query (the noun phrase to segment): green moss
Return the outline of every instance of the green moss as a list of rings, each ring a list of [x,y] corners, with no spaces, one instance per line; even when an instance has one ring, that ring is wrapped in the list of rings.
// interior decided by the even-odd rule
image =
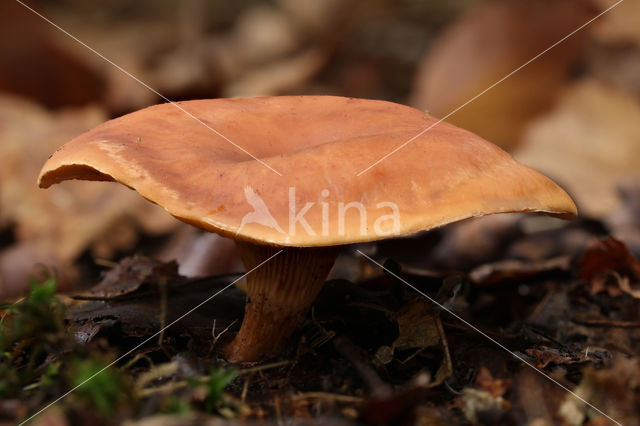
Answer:
[[[117,410],[120,404],[130,400],[130,386],[127,386],[127,381],[122,372],[118,369],[110,366],[102,360],[97,358],[91,358],[87,359],[76,359],[70,362],[69,368],[66,377],[72,388],[77,388],[74,392],[75,397],[87,404],[91,407],[96,409],[101,416],[106,418],[112,416]]]
[[[74,344],[66,334],[64,323],[65,308],[63,304],[55,295],[57,283],[55,279],[51,278],[42,283],[32,281],[30,292],[21,300],[12,304],[4,304],[0,308],[0,397],[16,397],[21,395],[25,387],[40,382],[41,378],[49,380],[45,384],[50,385],[55,368],[43,362],[47,354],[60,352]]]

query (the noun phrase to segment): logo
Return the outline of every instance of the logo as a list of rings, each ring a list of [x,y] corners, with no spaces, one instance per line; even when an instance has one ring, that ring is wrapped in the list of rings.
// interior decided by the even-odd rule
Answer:
[[[246,224],[259,224],[276,230],[281,233],[285,233],[271,214],[263,199],[248,185],[244,190],[246,201],[253,207],[254,211],[246,214],[242,219],[241,224],[236,234],[238,234]]]
[[[343,202],[327,201],[330,194],[329,190],[324,189],[319,193],[318,202],[308,202],[298,210],[296,204],[296,192],[295,187],[288,187],[288,210],[287,231],[285,231],[272,214],[263,198],[250,186],[246,186],[244,190],[245,200],[254,209],[243,217],[237,235],[248,224],[258,224],[274,230],[284,235],[293,236],[299,231],[311,236],[318,235],[326,236],[332,231],[342,235],[346,234],[347,216],[359,222],[358,228],[360,235],[371,234],[370,224],[375,235],[381,237],[387,237],[400,234],[400,213],[397,205],[392,202],[380,202],[375,205],[375,209],[368,209],[362,202],[356,201]],[[314,226],[306,219],[306,215],[317,209],[321,218],[321,223]],[[370,214],[375,214],[375,218],[369,218]]]

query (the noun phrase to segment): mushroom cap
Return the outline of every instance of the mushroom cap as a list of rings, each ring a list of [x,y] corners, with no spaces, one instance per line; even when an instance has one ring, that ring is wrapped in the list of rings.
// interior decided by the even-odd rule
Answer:
[[[438,120],[421,111],[389,102],[326,96],[282,97],[202,100],[156,105],[109,121],[73,139],[53,154],[41,171],[38,184],[44,188],[68,179],[117,181],[133,189],[177,218],[200,228],[238,239],[278,246],[327,246],[369,241],[407,235],[471,217],[504,212],[539,212],[570,219],[577,214],[576,206],[564,190],[540,173],[519,163],[498,147],[469,132],[444,122],[438,124],[364,173],[359,173]]]

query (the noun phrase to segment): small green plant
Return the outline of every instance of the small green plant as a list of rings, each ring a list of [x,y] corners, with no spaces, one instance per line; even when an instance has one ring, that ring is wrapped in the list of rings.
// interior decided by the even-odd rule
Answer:
[[[162,410],[163,413],[172,414],[188,414],[192,412],[191,406],[189,402],[175,395],[168,395],[165,401],[164,407]]]
[[[127,383],[124,376],[117,368],[111,367],[106,368],[108,364],[101,359],[93,358],[87,359],[75,359],[70,363],[67,375],[68,380],[71,386],[77,388],[74,392],[79,398],[98,410],[99,414],[105,418],[113,415],[116,411],[120,403],[126,400],[129,395]]]
[[[64,304],[56,295],[57,280],[51,278],[41,283],[32,282],[30,292],[21,300],[12,304],[5,304],[0,307],[0,398],[14,398],[23,396],[28,392],[43,392],[43,397],[52,391],[73,388],[78,386],[73,395],[85,405],[89,405],[104,417],[111,416],[123,401],[126,406],[130,388],[123,374],[117,368],[109,368],[101,371],[107,364],[101,356],[90,355],[90,348],[77,345],[66,329],[65,318],[66,310]]]
[[[15,397],[21,394],[24,387],[37,381],[42,377],[51,379],[55,367],[49,366],[41,367],[46,354],[59,352],[73,344],[65,332],[64,316],[65,312],[65,306],[55,295],[57,283],[55,279],[50,278],[41,283],[32,280],[30,291],[24,299],[12,304],[5,304],[0,307],[0,397]]]
[[[28,391],[39,388],[44,389],[48,389],[52,388],[59,383],[60,379],[60,368],[62,363],[60,360],[55,362],[47,365],[44,372],[41,376],[39,381],[26,386],[22,389],[25,391]]]
[[[205,386],[206,394],[204,401],[204,407],[207,413],[212,413],[228,406],[228,404],[224,394],[224,390],[229,383],[236,377],[237,373],[235,370],[226,370],[213,367],[211,370],[209,375],[203,380],[191,380],[191,387]]]
[[[8,350],[10,346],[20,340],[38,337],[42,337],[42,333],[56,333],[64,330],[64,305],[55,295],[57,280],[50,278],[41,284],[32,280],[30,292],[24,299],[12,304],[4,304],[0,309],[4,312],[1,316],[0,331],[0,351],[4,352]]]

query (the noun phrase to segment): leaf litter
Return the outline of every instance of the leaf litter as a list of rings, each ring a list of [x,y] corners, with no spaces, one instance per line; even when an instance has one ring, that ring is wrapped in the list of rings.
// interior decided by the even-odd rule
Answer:
[[[242,424],[256,421],[328,419],[345,424],[414,424],[418,422],[494,424],[532,422],[580,424],[589,421],[599,424],[607,420],[541,376],[388,274],[372,274],[352,283],[342,279],[327,282],[307,321],[282,357],[260,364],[230,365],[216,352],[237,330],[243,314],[243,292],[232,287],[141,347],[89,382],[94,384],[61,403],[57,416],[105,424],[134,417],[171,425],[177,412],[184,421],[220,417]],[[640,388],[636,375],[640,340],[640,324],[635,289],[640,283],[639,262],[620,240],[593,237],[578,256],[537,260],[508,260],[481,265],[465,273],[440,273],[415,265],[408,267],[389,261],[384,265],[534,365],[622,423],[631,425],[637,419]],[[2,399],[0,413],[5,419],[22,418],[101,368],[235,279],[237,275],[191,278],[179,276],[175,262],[165,263],[142,257],[126,258],[103,274],[102,280],[91,289],[61,299],[54,294],[55,279],[36,284],[25,300],[2,308]],[[548,235],[558,241],[570,237],[575,225],[515,236],[514,242]],[[350,249],[341,256],[361,262]]]
[[[0,422],[19,422],[89,378],[79,389],[34,419],[33,424],[157,425],[220,424],[531,424],[609,425],[609,420],[406,286],[346,248],[302,328],[281,357],[258,364],[230,365],[218,354],[242,321],[244,293],[233,286],[134,351],[130,350],[239,277],[235,274],[198,277],[179,276],[177,264],[127,256],[135,252],[158,255],[157,247],[186,231],[159,209],[110,186],[56,188],[52,197],[34,189],[33,178],[51,148],[105,119],[157,102],[156,96],[96,57],[78,55],[73,44],[35,20],[24,20],[12,2],[0,6],[14,26],[30,29],[18,57],[27,68],[46,74],[47,88],[88,86],[80,95],[94,94],[95,105],[85,107],[74,91],[26,90],[16,85],[15,75],[0,82],[11,95],[0,96],[0,266],[2,299],[24,298],[0,306]],[[516,150],[515,156],[564,183],[588,215],[568,224],[537,217],[498,215],[463,222],[413,238],[357,246],[395,273],[624,425],[635,425],[640,417],[640,323],[638,258],[640,254],[640,187],[638,183],[638,35],[634,2],[628,1],[564,45],[551,55],[456,116],[466,127],[495,132],[496,141]],[[415,102],[425,97],[418,65],[439,60],[425,48],[449,43],[464,34],[491,36],[485,29],[512,29],[515,35],[477,49],[473,43],[445,50],[444,62],[469,63],[480,53],[480,64],[508,64],[504,71],[482,76],[487,82],[459,99],[460,104],[556,40],[533,39],[526,46],[512,42],[525,35],[519,22],[537,27],[555,26],[555,31],[535,30],[535,34],[563,35],[611,3],[604,0],[580,1],[579,9],[562,1],[553,20],[528,23],[527,16],[549,10],[545,1],[516,2],[497,0],[455,17],[467,2],[370,1],[364,9],[355,1],[202,2],[195,0],[174,3],[140,2],[122,15],[122,7],[104,8],[103,13],[70,13],[62,7],[47,6],[46,12],[66,28],[169,97],[179,99],[237,94],[329,93]],[[463,67],[466,82],[431,73],[430,85],[450,94],[474,85],[478,77]],[[225,268],[238,262],[227,246],[204,250]],[[34,267],[21,260],[46,263],[26,293],[22,291]],[[180,22],[153,20],[152,16],[171,16],[175,8],[182,17]],[[453,18],[448,40],[434,32]],[[96,280],[94,260],[111,267]],[[501,10],[507,26],[485,17]],[[495,120],[491,110],[514,116],[515,120]],[[564,90],[535,90],[534,81]],[[14,40],[8,36],[0,48],[13,50]],[[120,19],[137,10],[144,19]],[[48,111],[40,105],[75,107]],[[198,257],[187,253],[179,266]],[[81,74],[55,72],[70,67]]]

